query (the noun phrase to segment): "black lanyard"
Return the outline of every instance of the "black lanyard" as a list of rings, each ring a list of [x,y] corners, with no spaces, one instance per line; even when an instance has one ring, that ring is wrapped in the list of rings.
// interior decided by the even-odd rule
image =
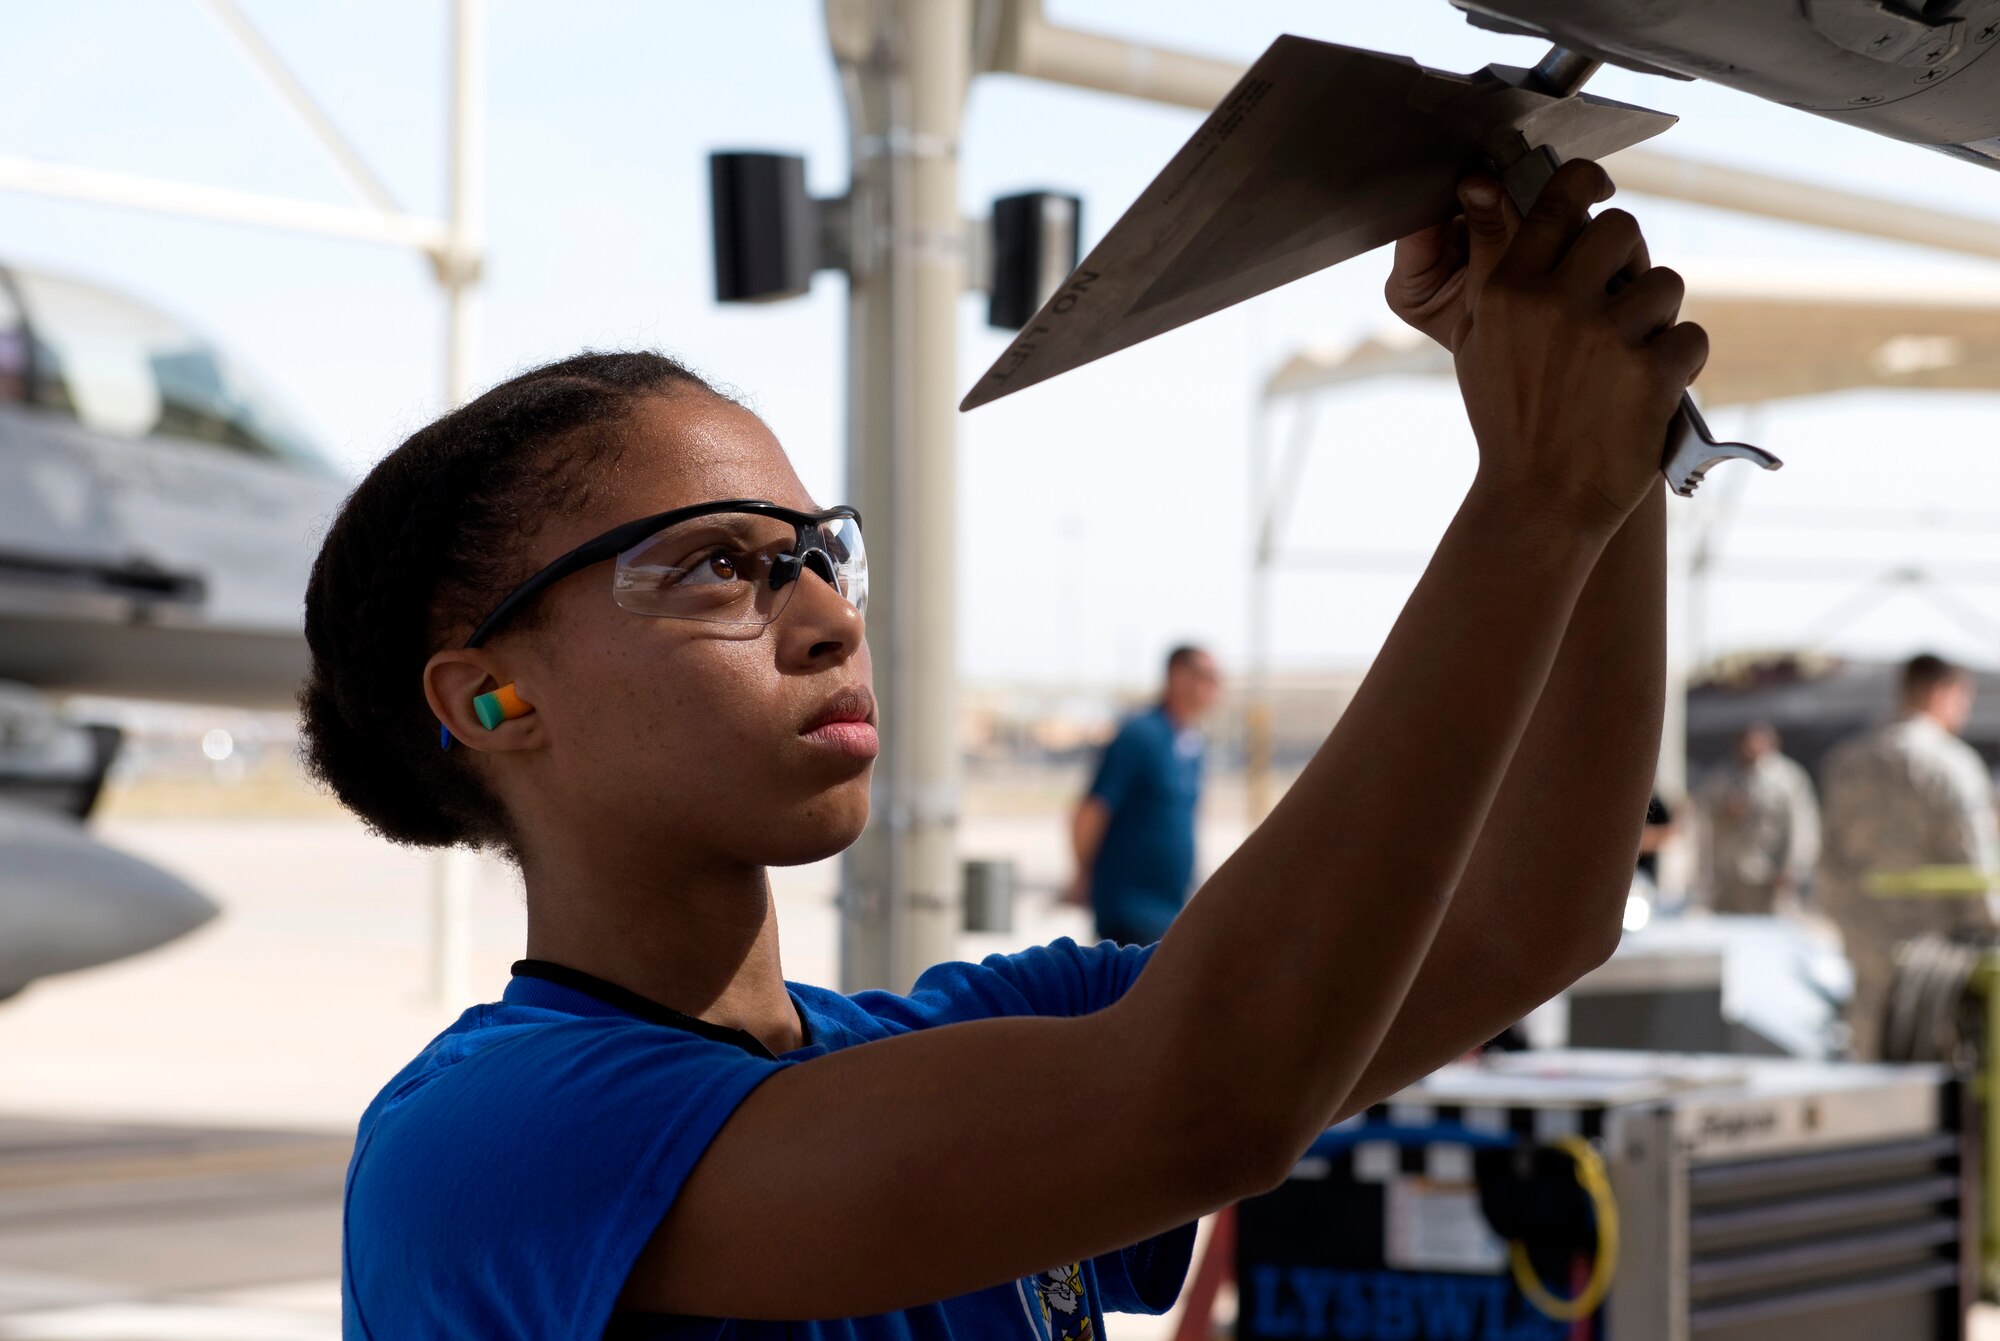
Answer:
[[[776,1060],[775,1055],[754,1035],[746,1031],[705,1021],[658,1003],[618,985],[581,971],[548,961],[525,959],[512,964],[513,976],[541,979],[579,992],[647,1021],[685,1031],[716,1041],[730,1044],[760,1058]]]

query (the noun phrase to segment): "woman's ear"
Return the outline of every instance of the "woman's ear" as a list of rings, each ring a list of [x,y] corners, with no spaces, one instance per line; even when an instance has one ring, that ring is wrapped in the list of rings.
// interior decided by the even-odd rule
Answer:
[[[543,726],[533,708],[532,698],[508,677],[506,665],[483,649],[447,649],[434,654],[423,669],[423,688],[430,709],[454,740],[476,750],[501,752],[540,747],[544,737]],[[503,687],[511,692],[498,694]]]

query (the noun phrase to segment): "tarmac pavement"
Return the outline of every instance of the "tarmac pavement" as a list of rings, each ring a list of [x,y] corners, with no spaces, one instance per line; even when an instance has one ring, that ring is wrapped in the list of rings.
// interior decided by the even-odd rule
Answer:
[[[170,868],[218,899],[224,915],[179,942],[139,958],[38,983],[0,1009],[0,1341],[330,1341],[338,1336],[339,1191],[356,1118],[376,1090],[467,1004],[496,997],[521,949],[525,924],[517,883],[501,863],[480,861],[473,879],[470,1001],[435,1000],[429,950],[431,858],[382,843],[348,820],[115,820],[95,826],[108,841]],[[976,956],[1088,930],[1084,914],[1052,904],[1062,865],[1060,828],[1043,816],[967,826],[967,851],[1019,855],[1030,890],[1018,902],[1015,932],[964,937],[961,954]],[[837,939],[832,863],[774,872],[786,974],[796,980],[834,982]],[[1162,1320],[1119,1318],[1118,1341],[1166,1337]]]
[[[473,881],[470,1001],[438,1002],[432,987],[428,949],[431,858],[384,844],[347,820],[123,820],[96,825],[105,839],[174,870],[219,900],[224,915],[178,943],[133,960],[37,984],[0,1009],[0,1341],[330,1341],[337,1336],[340,1185],[355,1120],[376,1089],[467,1004],[496,997],[521,946],[525,922],[515,881],[501,864],[481,862]],[[1082,912],[1056,906],[1051,895],[1065,874],[1061,825],[1049,812],[973,817],[962,831],[966,854],[1013,856],[1025,887],[1012,933],[963,936],[959,953],[968,958],[1088,930]],[[835,981],[834,866],[826,863],[774,873],[786,975],[798,981]],[[1163,1341],[1177,1320],[1117,1316],[1106,1330],[1118,1341]],[[1221,816],[1204,827],[1203,856],[1217,861],[1241,835],[1241,824]],[[1971,1341],[2000,1341],[2000,1314],[1981,1309],[1972,1322]]]

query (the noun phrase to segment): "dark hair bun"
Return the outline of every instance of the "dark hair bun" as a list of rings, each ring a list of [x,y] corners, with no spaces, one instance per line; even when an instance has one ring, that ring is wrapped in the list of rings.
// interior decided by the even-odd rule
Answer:
[[[314,563],[306,597],[305,630],[312,663],[300,693],[302,748],[307,769],[368,825],[391,841],[420,846],[511,845],[505,815],[466,763],[466,750],[443,751],[421,685],[422,667],[447,635],[465,629],[522,578],[521,542],[549,518],[581,505],[599,463],[617,450],[617,429],[641,397],[686,388],[717,394],[707,382],[680,362],[656,353],[585,353],[517,375],[415,433],[376,465],[345,501]]]

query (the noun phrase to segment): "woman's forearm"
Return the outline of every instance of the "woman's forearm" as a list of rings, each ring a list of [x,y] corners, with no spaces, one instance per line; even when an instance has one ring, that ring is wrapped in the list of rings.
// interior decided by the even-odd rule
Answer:
[[[1659,451],[1671,413],[1707,354],[1703,332],[1676,319],[1683,286],[1672,272],[1651,267],[1636,222],[1616,209],[1588,217],[1611,188],[1601,168],[1576,161],[1561,167],[1516,229],[1493,181],[1467,181],[1467,284],[1449,344],[1481,459],[1476,482],[1356,697],[1313,762],[1271,816],[1204,888],[1167,937],[1133,995],[1173,1036],[1193,1075],[1214,1078],[1215,1100],[1277,1115],[1264,1130],[1305,1144],[1328,1117],[1350,1105],[1396,1020],[1444,919],[1551,673],[1579,596],[1608,543],[1659,491]],[[1548,973],[1564,969],[1601,940],[1594,923],[1577,919],[1533,951]],[[1483,1015],[1451,1004],[1466,984],[1439,983],[1442,1015],[1461,1029]],[[1451,1058],[1433,1039],[1398,1062],[1430,1068]],[[1630,749],[1615,747],[1620,780],[1630,771]]]
[[[1373,1057],[1423,962],[1554,662],[1570,613],[1607,537],[1601,530],[1540,524],[1510,496],[1481,484],[1469,495],[1360,689],[1325,745],[1269,818],[1206,884],[1166,937],[1133,998],[1161,1000],[1164,1012],[1194,1002],[1185,1046],[1197,1067],[1212,1048],[1227,1054],[1208,1060],[1232,1078],[1232,1095],[1247,1105],[1298,1105],[1300,1132],[1346,1097]]]
[[[1663,488],[1639,506],[1605,549],[1579,597],[1545,687],[1486,819],[1448,913],[1397,1019],[1343,1110],[1374,1102],[1425,1075],[1444,1057],[1474,1049],[1605,958],[1616,945],[1658,752],[1664,690],[1665,496]]]
[[[1666,493],[1662,486],[1634,511],[1607,547],[1580,597],[1540,703],[1495,804],[1454,903],[1455,916],[1470,910],[1512,930],[1515,945],[1531,945],[1546,930],[1581,919],[1598,926],[1606,953],[1617,937],[1658,758],[1665,695]]]

